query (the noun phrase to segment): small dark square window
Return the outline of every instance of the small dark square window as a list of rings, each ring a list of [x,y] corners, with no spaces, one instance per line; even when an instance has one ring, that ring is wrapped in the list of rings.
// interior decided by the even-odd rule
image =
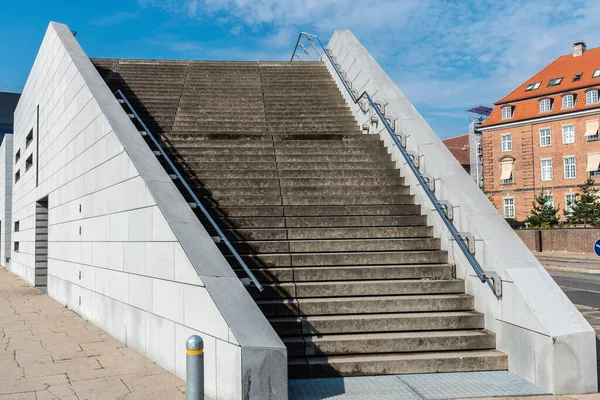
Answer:
[[[25,163],[26,172],[33,164],[33,154],[26,159],[26,165]]]
[[[17,221],[15,222],[14,223],[14,232],[19,232],[20,228],[20,223],[21,222]]]
[[[575,74],[575,75],[573,79],[573,82],[576,82],[580,80],[583,74],[584,73],[579,73]]]
[[[29,133],[26,138],[26,147],[30,146],[29,145],[33,140],[33,128]]]
[[[15,174],[15,183],[19,181],[20,179],[20,170],[18,170]]]
[[[16,242],[14,242],[14,246],[13,248],[15,252],[19,252],[19,242],[14,241]]]
[[[19,161],[21,156],[20,149],[16,152],[15,157],[15,164]]]

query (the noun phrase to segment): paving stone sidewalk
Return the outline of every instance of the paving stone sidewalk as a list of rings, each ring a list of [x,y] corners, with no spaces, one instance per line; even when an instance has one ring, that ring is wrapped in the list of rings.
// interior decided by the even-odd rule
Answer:
[[[138,399],[184,399],[185,383],[114,339],[103,331],[26,283],[15,275],[0,267],[0,400],[31,400]]]

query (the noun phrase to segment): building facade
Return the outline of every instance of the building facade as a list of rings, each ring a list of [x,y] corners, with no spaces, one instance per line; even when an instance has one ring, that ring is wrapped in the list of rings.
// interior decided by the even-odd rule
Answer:
[[[454,137],[448,138],[443,140],[443,142],[452,154],[465,170],[469,175],[471,172],[471,157],[470,134],[465,134]]]
[[[564,219],[563,210],[568,210],[568,204],[575,199],[578,188],[588,177],[600,176],[600,143],[598,133],[600,117],[600,105],[598,93],[600,86],[600,48],[586,50],[585,43],[575,43],[572,54],[561,56],[505,97],[497,102],[489,118],[478,127],[482,134],[483,166],[485,171],[484,190],[499,212],[506,218],[524,220],[529,216],[535,196],[543,190],[549,194],[555,207],[560,209],[560,217]]]

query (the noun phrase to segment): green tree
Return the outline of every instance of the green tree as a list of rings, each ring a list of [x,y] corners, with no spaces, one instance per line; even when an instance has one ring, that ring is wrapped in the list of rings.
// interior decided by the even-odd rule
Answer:
[[[532,210],[530,211],[530,215],[527,220],[532,227],[537,228],[550,228],[550,227],[558,224],[558,217],[557,215],[560,209],[560,203],[558,207],[554,207],[551,200],[553,198],[542,188],[540,194],[536,196],[532,204]]]
[[[594,181],[592,178],[588,178],[583,184],[578,186],[582,192],[577,194],[576,195],[576,200],[568,204],[571,211],[563,210],[569,224],[597,225],[600,225],[600,201],[599,190],[594,187]]]

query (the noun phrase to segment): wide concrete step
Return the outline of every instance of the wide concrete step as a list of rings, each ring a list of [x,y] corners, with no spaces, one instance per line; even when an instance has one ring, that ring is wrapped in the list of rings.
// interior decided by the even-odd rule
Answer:
[[[307,163],[350,163],[354,162],[365,163],[383,163],[390,162],[390,158],[388,154],[380,153],[367,153],[363,152],[355,154],[293,154],[289,155],[285,154],[274,155],[262,154],[250,154],[246,155],[230,154],[203,154],[195,150],[177,150],[176,153],[169,149],[170,155],[179,155],[191,162],[209,162],[222,163],[226,162],[233,163],[246,163],[258,161],[262,162],[267,161],[282,163],[284,167],[292,163],[299,163],[303,165]]]
[[[217,223],[224,226],[228,225],[232,227],[243,228],[291,228],[350,227],[369,227],[422,226],[426,224],[426,216],[416,215],[408,215],[406,216],[331,216],[309,217],[233,217],[217,219]]]
[[[290,190],[301,188],[305,190],[316,190],[316,192],[309,192],[309,194],[324,193],[318,191],[323,188],[329,189],[342,187],[347,190],[358,191],[362,188],[369,191],[376,188],[395,187],[402,187],[404,179],[400,177],[383,177],[381,178],[276,178],[245,178],[201,179],[202,186],[210,189],[217,188],[259,188],[274,187],[281,188],[281,194],[290,194]],[[194,179],[187,179],[193,182]]]
[[[283,241],[234,241],[232,244],[236,251],[243,254],[277,253],[328,252],[342,252],[389,251],[430,250],[435,250],[440,248],[440,240],[437,238],[428,238],[406,239],[379,239],[357,240],[305,240]],[[219,244],[224,249],[224,244]]]
[[[233,240],[271,240],[332,239],[359,239],[382,238],[400,238],[431,237],[433,233],[433,228],[429,226],[414,226],[412,227],[389,227],[385,228],[375,227],[370,227],[358,229],[354,228],[294,228],[290,229],[284,228],[249,228],[243,229],[221,228],[228,239]],[[215,236],[213,230],[208,229],[211,236]]]
[[[431,352],[425,353],[398,353],[374,355],[348,355],[311,357],[307,358],[301,357],[289,359],[288,368],[288,375],[291,379],[298,378],[319,378],[349,376],[390,375],[422,373],[461,372],[481,371],[504,370],[508,369],[508,362],[506,354],[493,350],[471,350],[466,351]]]
[[[238,195],[259,195],[274,196],[281,195],[286,197],[303,196],[342,196],[352,190],[357,195],[365,195],[370,194],[374,196],[381,195],[385,196],[402,195],[407,195],[409,192],[409,188],[403,185],[387,186],[335,186],[289,187],[240,187],[224,188],[226,187],[204,189],[201,185],[191,185],[197,195],[205,196],[211,195],[218,199],[222,197],[230,197]]]
[[[298,299],[305,298],[325,298],[359,296],[383,296],[425,294],[458,294],[464,292],[464,280],[453,280],[403,279],[398,280],[376,280],[354,281],[338,281],[263,283],[264,290],[260,292],[253,287],[247,288],[252,296],[257,299],[292,298]]]
[[[210,208],[209,212],[214,215],[233,217],[257,217],[262,216],[266,217],[281,216],[295,217],[308,216],[357,216],[380,215],[420,215],[420,205],[382,205],[360,206],[323,206],[319,207],[305,206],[283,206],[263,207],[259,206],[237,207],[225,207],[221,209],[216,209]]]
[[[368,280],[403,279],[421,279],[426,278],[447,279],[452,278],[453,269],[451,265],[447,264],[432,264],[430,265],[398,265],[340,266],[314,267],[278,267],[252,268],[252,271],[259,281],[264,283],[337,281]],[[247,277],[246,272],[242,269],[236,269],[235,271],[240,278]]]
[[[239,179],[243,178],[248,179],[264,179],[281,177],[282,178],[374,178],[399,177],[398,171],[382,167],[381,169],[337,170],[333,169],[329,170],[284,170],[278,171],[274,169],[254,170],[245,169],[241,170],[236,169],[216,170],[202,170],[199,168],[187,169],[201,179]],[[192,167],[196,164],[190,164]],[[185,168],[180,169],[185,171]]]
[[[315,148],[319,150],[325,147],[330,149],[347,148],[375,148],[383,146],[377,135],[363,135],[362,137],[357,135],[356,140],[281,140],[275,141],[270,137],[266,140],[210,140],[212,141],[197,140],[192,136],[188,136],[184,139],[170,138],[169,144],[177,149],[182,146],[206,148],[222,148],[226,149],[243,148],[274,148],[278,149],[299,148]]]
[[[349,141],[356,140],[363,141],[366,135],[354,132],[334,133],[327,133],[319,132],[320,133],[291,134],[253,133],[254,134],[242,133],[223,133],[191,131],[184,132],[180,131],[174,132],[169,131],[166,135],[167,139],[184,140],[194,140],[199,141],[204,140],[208,141],[219,140],[229,140],[242,141],[263,140],[286,141],[328,140],[329,141],[333,140],[338,141]]]
[[[222,206],[251,206],[255,205],[274,206],[280,205],[301,206],[344,205],[399,204],[414,204],[414,196],[410,195],[365,195],[339,196],[285,196],[263,195],[236,195],[231,197],[219,196],[218,203]]]
[[[475,329],[484,329],[484,314],[472,311],[451,311],[445,312],[408,313],[384,314],[342,315],[287,317],[268,318],[270,323],[279,335],[306,335],[348,333],[407,332],[422,331],[441,331]]]
[[[433,250],[429,251],[409,251],[363,252],[297,253],[284,254],[274,253],[264,253],[259,255],[249,254],[240,256],[246,264],[252,267],[257,267],[274,266],[278,267],[295,266],[323,266],[346,265],[386,265],[409,264],[427,264],[448,263],[447,255],[446,251]],[[230,255],[224,256],[235,269],[238,266],[237,261]]]
[[[347,156],[367,154],[382,155],[387,155],[387,149],[376,144],[369,147],[333,147],[329,148],[319,147],[309,147],[297,148],[293,147],[287,148],[278,148],[263,146],[232,147],[228,148],[224,147],[209,147],[202,141],[192,143],[188,142],[181,142],[177,145],[169,148],[170,153],[186,156],[192,155],[197,156],[213,155],[218,156],[284,156],[288,155],[299,156],[330,155]],[[254,141],[258,143],[263,141]],[[202,145],[195,145],[199,143]],[[282,157],[275,157],[279,159]]]
[[[472,296],[462,293],[458,294],[401,295],[393,296],[369,296],[290,299],[283,298],[273,299],[257,299],[256,303],[267,317],[302,316],[335,315],[348,315],[394,313],[419,312],[466,311],[471,311],[474,305]]]
[[[291,336],[282,339],[288,350],[288,357],[301,356],[321,356],[394,353],[402,353],[446,351],[483,350],[495,348],[495,335],[489,331],[481,330],[456,330],[449,331],[392,332],[339,334]]]

